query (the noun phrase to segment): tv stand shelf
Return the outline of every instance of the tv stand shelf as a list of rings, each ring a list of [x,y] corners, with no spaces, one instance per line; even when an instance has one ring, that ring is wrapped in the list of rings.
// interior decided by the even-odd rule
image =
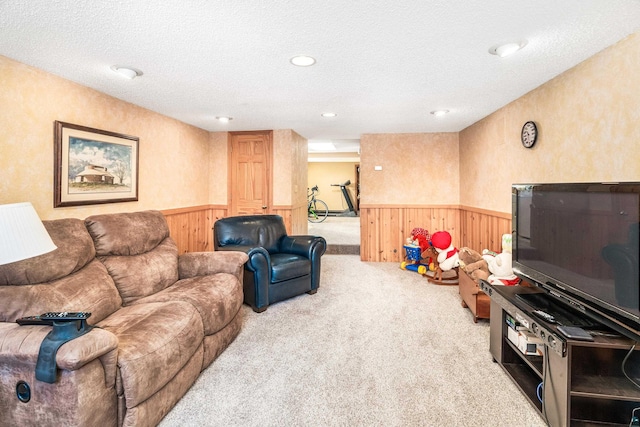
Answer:
[[[550,426],[629,426],[633,409],[640,407],[640,389],[626,378],[622,370],[623,361],[633,346],[633,341],[615,334],[603,327],[593,328],[603,333],[594,333],[594,341],[579,341],[566,338],[557,331],[557,325],[548,323],[532,314],[533,308],[525,303],[522,298],[516,298],[517,293],[528,293],[545,292],[536,287],[510,286],[494,286],[482,281],[481,288],[491,297],[490,326],[490,350],[494,360],[499,364]],[[507,315],[534,332],[545,344],[544,356],[526,356],[508,338]],[[625,368],[628,374],[637,381],[640,376],[640,344],[627,361]]]

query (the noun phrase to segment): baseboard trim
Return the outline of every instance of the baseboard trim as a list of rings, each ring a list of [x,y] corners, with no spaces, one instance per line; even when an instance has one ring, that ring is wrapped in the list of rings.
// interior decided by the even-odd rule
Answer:
[[[327,244],[327,248],[325,254],[348,255],[360,255],[360,245],[356,245],[334,244]]]

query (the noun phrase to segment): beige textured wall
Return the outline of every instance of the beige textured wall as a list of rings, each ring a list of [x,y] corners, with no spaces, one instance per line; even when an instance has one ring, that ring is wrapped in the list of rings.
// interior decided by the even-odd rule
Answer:
[[[96,91],[0,56],[0,169],[0,204],[31,201],[42,219],[69,217],[83,218],[91,214],[152,209],[166,209],[209,204],[209,184],[206,173],[209,156],[209,133],[199,129],[111,97]],[[53,209],[53,124],[57,120],[139,137],[139,201]]]
[[[306,196],[305,192],[307,176],[307,140],[292,130],[289,129],[273,130],[273,202],[275,206],[303,205]]]
[[[292,206],[306,206],[306,194],[308,171],[308,163],[307,159],[308,147],[308,140],[292,130],[292,139],[293,165],[291,197],[291,202]]]
[[[318,198],[326,202],[330,210],[335,211],[339,211],[348,209],[340,188],[330,184],[340,184],[350,179],[351,183],[347,188],[349,191],[352,202],[356,207],[355,191],[356,171],[356,163],[352,162],[313,162],[309,164],[308,182],[309,188],[317,184],[319,188]]]
[[[421,133],[419,134],[364,134],[361,138],[361,169],[360,173],[361,185],[361,205],[444,205],[459,204],[459,164],[458,133]],[[382,166],[382,171],[373,170],[376,165]]]
[[[460,204],[504,212],[511,212],[510,189],[512,183],[535,182],[567,182],[640,181],[640,33],[636,33],[590,58],[466,129],[460,132]],[[540,136],[533,149],[525,149],[520,142],[521,126],[528,120],[536,121]]]
[[[209,203],[217,205],[226,205],[228,201],[228,139],[229,135],[228,132],[210,132],[209,144],[210,148],[209,155]]]

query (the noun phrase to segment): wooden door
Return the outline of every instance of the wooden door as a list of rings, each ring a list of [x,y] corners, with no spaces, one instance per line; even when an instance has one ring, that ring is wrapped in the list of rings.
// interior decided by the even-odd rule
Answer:
[[[270,212],[272,196],[271,187],[271,153],[272,131],[259,131],[257,132],[230,132],[230,175],[228,192],[229,198],[230,216],[256,214],[265,214]]]

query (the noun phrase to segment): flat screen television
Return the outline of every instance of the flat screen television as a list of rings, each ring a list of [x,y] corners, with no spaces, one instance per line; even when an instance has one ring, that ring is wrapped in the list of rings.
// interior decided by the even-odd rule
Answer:
[[[640,182],[615,183],[582,183],[516,184],[512,186],[513,240],[513,270],[519,277],[545,289],[548,295],[570,305],[591,318],[635,340],[640,341],[639,227],[640,221]]]

